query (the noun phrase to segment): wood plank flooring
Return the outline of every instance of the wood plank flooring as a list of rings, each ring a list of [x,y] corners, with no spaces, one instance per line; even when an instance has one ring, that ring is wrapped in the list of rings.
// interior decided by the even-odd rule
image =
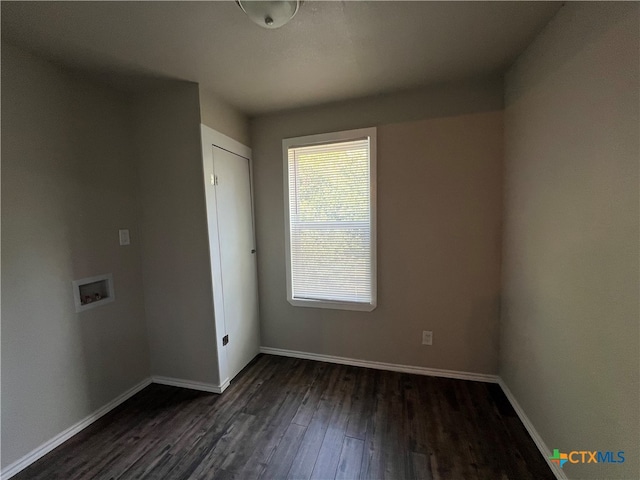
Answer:
[[[553,480],[553,475],[498,385],[477,382],[412,375],[260,354],[232,383],[222,396],[161,385],[151,385],[19,474],[13,479],[114,479],[424,479]]]

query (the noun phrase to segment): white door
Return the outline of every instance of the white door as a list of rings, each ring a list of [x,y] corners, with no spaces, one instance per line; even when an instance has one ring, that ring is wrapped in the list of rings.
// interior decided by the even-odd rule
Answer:
[[[223,347],[226,352],[229,380],[236,376],[259,351],[258,299],[257,294],[257,276],[249,160],[243,157],[213,145],[213,170],[215,178],[215,197],[217,216],[224,317],[225,333],[228,337],[228,343]]]

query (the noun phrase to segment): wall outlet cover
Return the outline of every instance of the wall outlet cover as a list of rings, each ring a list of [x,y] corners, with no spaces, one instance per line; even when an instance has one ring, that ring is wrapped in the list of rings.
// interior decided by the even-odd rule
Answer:
[[[127,229],[120,229],[119,232],[119,242],[121,246],[128,245],[130,244],[130,237],[129,230]]]

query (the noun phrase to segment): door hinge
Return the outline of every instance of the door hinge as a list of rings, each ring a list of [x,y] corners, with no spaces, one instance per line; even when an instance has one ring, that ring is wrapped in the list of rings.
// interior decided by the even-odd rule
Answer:
[[[210,181],[211,185],[216,186],[214,185],[218,185],[218,179],[217,175],[213,174],[211,174]]]
[[[222,340],[223,347],[224,346],[226,346],[229,342],[229,335],[225,335]]]

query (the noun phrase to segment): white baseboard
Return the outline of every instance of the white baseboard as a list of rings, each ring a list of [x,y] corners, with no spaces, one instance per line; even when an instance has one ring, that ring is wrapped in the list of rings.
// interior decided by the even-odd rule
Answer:
[[[68,428],[15,462],[7,466],[0,474],[1,480],[7,480],[21,471],[84,429],[128,399],[140,391],[151,383],[151,378],[147,378],[120,395],[102,407],[92,413],[77,423]]]
[[[224,392],[230,385],[230,379],[228,378],[224,380],[219,387],[220,391],[220,393]]]
[[[495,375],[430,368],[424,367],[403,365],[379,362],[334,356],[289,350],[266,347],[260,347],[261,353],[313,360],[339,364],[405,373],[459,379],[494,383],[498,383],[498,377]]]
[[[550,461],[551,452],[537,431],[516,399],[503,380],[498,376],[498,383],[531,437],[553,473],[558,480],[568,480],[568,478],[562,469],[556,464]]]
[[[228,387],[230,383],[228,379],[224,381],[221,385],[216,385],[207,383],[162,376],[152,376],[151,379],[153,383],[184,388],[213,393],[220,394]]]

